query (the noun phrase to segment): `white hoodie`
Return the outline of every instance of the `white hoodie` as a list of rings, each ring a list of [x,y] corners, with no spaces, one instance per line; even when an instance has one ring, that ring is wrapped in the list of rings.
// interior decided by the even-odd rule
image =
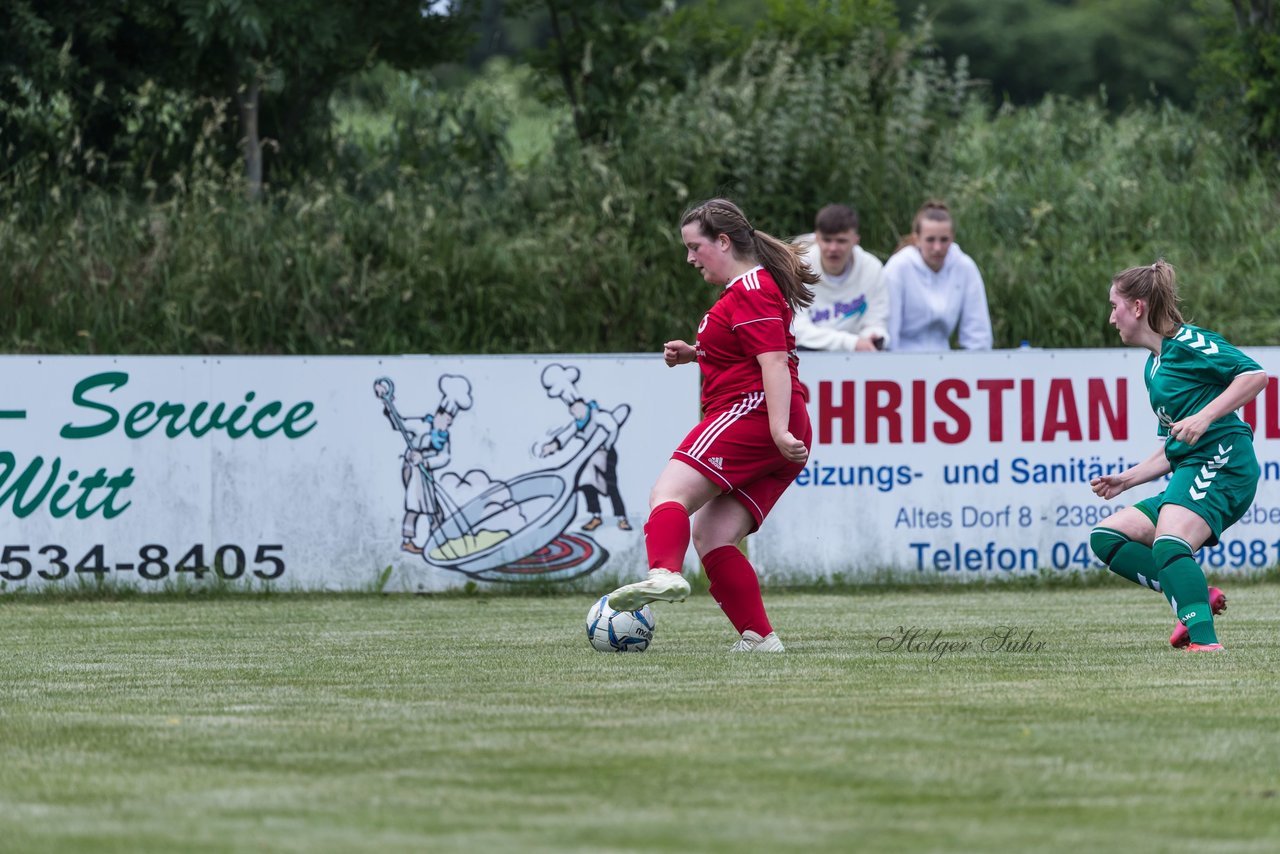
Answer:
[[[884,278],[890,297],[889,333],[891,349],[899,351],[949,351],[951,333],[958,327],[960,349],[987,350],[992,348],[993,337],[983,279],[974,261],[954,243],[950,247],[940,270],[936,273],[928,267],[917,247],[909,245],[893,255],[884,266]]]
[[[844,275],[832,276],[825,272],[821,263],[821,253],[814,234],[795,239],[797,243],[810,243],[803,260],[821,277],[813,287],[814,301],[807,309],[800,309],[795,314],[794,331],[797,347],[810,350],[853,351],[859,339],[868,335],[888,338],[889,297],[882,275],[883,264],[879,259],[859,246],[854,244],[851,268]]]

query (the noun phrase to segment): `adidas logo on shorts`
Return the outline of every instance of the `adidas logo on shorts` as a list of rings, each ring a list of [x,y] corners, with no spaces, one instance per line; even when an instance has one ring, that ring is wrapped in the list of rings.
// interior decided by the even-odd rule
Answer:
[[[708,462],[712,465],[718,469],[723,469],[724,458],[720,456],[714,456],[708,458]]]

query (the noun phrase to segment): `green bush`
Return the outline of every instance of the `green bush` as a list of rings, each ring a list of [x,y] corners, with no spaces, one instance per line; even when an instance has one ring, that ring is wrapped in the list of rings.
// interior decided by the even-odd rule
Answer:
[[[974,96],[964,68],[947,68],[931,53],[926,32],[918,31],[890,44],[868,32],[833,56],[809,56],[790,46],[768,42],[689,80],[678,93],[641,92],[629,105],[624,125],[608,144],[582,145],[565,115],[539,113],[549,145],[509,145],[523,110],[512,69],[497,68],[456,96],[399,81],[387,101],[390,120],[346,128],[346,144],[328,172],[248,203],[240,180],[210,156],[195,160],[147,200],[107,191],[73,177],[51,190],[11,178],[0,186],[0,349],[15,353],[500,353],[653,351],[671,337],[688,337],[715,293],[685,266],[675,223],[686,204],[725,193],[740,201],[757,227],[783,237],[809,230],[813,211],[829,201],[853,202],[863,215],[863,245],[885,258],[925,196],[943,196],[956,213],[961,246],[976,259],[988,282],[998,346],[1076,347],[1117,344],[1106,324],[1106,286],[1112,272],[1163,255],[1179,267],[1190,316],[1245,344],[1280,344],[1278,322],[1266,311],[1280,266],[1276,229],[1280,175],[1250,157],[1244,141],[1208,128],[1197,115],[1166,106],[1131,108],[1113,119],[1094,102],[1059,99],[991,114]]]
[[[1114,272],[1164,257],[1177,267],[1185,315],[1242,343],[1280,344],[1280,320],[1256,307],[1269,304],[1280,265],[1280,245],[1277,241],[1277,172],[1259,165],[1239,139],[1228,139],[1195,116],[1167,105],[1134,107],[1113,120],[1097,103],[1048,99],[1036,108],[1001,111],[994,119],[974,110],[939,143],[950,154],[937,191],[951,201],[958,217],[958,240],[978,261],[986,278],[998,346],[1013,346],[1023,339],[1047,346],[1116,346],[1119,340],[1108,324],[1107,289]]]

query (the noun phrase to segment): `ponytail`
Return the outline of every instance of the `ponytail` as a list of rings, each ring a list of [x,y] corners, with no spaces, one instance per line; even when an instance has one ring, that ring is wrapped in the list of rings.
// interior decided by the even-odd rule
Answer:
[[[695,222],[704,236],[712,239],[723,233],[730,240],[735,256],[745,260],[754,260],[770,273],[792,311],[809,306],[815,297],[809,287],[819,281],[819,276],[803,261],[803,248],[793,245],[752,227],[739,207],[728,199],[717,198],[696,205],[687,210],[681,219],[681,228]]]
[[[1172,265],[1162,258],[1152,264],[1128,269],[1116,274],[1111,281],[1117,293],[1127,301],[1142,300],[1148,305],[1147,324],[1152,330],[1165,337],[1172,337],[1185,322],[1179,308],[1180,298],[1177,293],[1176,272]]]

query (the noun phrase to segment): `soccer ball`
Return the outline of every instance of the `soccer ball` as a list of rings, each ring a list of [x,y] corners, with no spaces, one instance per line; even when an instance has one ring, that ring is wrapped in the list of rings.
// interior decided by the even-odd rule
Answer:
[[[595,649],[602,652],[641,652],[647,649],[653,638],[656,620],[648,604],[636,611],[617,611],[608,606],[607,596],[603,596],[591,606],[587,616],[586,629],[588,640]]]

